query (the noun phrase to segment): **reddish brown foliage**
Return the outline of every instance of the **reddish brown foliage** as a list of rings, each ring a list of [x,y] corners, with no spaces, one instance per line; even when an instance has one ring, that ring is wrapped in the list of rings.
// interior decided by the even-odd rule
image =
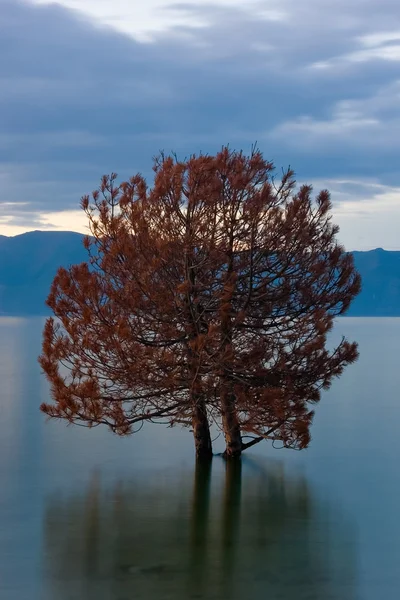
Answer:
[[[119,186],[115,183],[116,176],[104,177],[99,191],[82,199],[82,206],[88,217],[92,236],[84,241],[89,253],[89,262],[58,271],[47,302],[60,322],[47,320],[40,363],[51,384],[54,403],[41,406],[46,414],[91,426],[104,423],[120,434],[129,434],[146,419],[193,426],[198,455],[211,455],[209,422],[222,424],[227,445],[227,455],[235,455],[262,438],[279,439],[284,445],[303,449],[310,442],[309,429],[313,414],[308,405],[319,401],[321,391],[357,357],[357,346],[344,340],[332,351],[326,350],[326,336],[332,327],[334,317],[344,313],[360,288],[360,279],[353,266],[352,257],[336,242],[337,227],[331,224],[329,192],[321,191],[314,201],[310,185],[295,191],[293,173],[289,170],[276,185],[272,176],[274,167],[256,150],[249,157],[225,148],[215,156],[192,157],[184,162],[163,155],[156,159],[154,188],[149,189],[140,175]],[[241,437],[244,432],[257,437],[246,445]]]

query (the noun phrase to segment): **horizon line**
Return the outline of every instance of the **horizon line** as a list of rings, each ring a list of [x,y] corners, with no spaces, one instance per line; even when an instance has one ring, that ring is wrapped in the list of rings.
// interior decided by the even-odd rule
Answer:
[[[74,230],[68,229],[49,229],[44,229],[28,230],[24,232],[12,235],[6,235],[0,233],[0,237],[9,239],[18,237],[29,234],[36,233],[43,233],[41,234],[50,233],[68,233],[75,234],[79,235],[83,237],[90,234]],[[379,250],[387,252],[400,252],[400,247],[390,248],[384,248],[380,246],[370,247],[358,248],[350,250],[345,250],[348,252],[367,252]]]

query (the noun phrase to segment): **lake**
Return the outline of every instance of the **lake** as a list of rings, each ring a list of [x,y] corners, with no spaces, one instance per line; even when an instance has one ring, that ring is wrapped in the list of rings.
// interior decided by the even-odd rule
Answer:
[[[242,599],[256,597],[271,600],[355,600],[398,599],[400,584],[400,400],[400,319],[341,318],[337,323],[333,337],[343,334],[359,342],[360,358],[333,385],[317,407],[310,448],[300,452],[275,449],[266,442],[252,448],[240,463],[227,464],[216,456],[211,467],[195,467],[191,433],[150,424],[135,436],[120,439],[101,427],[91,430],[47,420],[39,411],[40,403],[49,399],[49,390],[35,358],[40,353],[43,319],[0,318],[0,600],[125,600]],[[216,440],[216,452],[223,449],[222,439]]]

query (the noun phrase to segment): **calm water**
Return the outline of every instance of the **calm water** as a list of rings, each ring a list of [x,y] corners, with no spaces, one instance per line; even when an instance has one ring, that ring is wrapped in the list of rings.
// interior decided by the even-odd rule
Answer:
[[[48,396],[48,389],[35,360],[40,350],[42,319],[0,319],[0,600],[122,600],[245,599],[255,596],[262,599],[353,600],[398,599],[400,587],[400,319],[341,319],[334,335],[345,334],[359,341],[361,357],[325,395],[316,412],[312,445],[307,451],[274,450],[265,442],[244,457],[241,465],[227,465],[217,456],[211,469],[195,469],[190,432],[149,425],[136,436],[120,440],[104,429],[89,430],[46,421],[37,408]],[[223,449],[219,439],[216,450]]]

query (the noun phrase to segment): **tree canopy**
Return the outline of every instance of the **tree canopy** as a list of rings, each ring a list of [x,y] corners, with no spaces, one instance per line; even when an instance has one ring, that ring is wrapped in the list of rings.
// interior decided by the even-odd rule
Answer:
[[[360,278],[354,268],[353,259],[337,241],[338,227],[332,223],[330,194],[325,189],[313,197],[312,186],[304,185],[297,189],[290,168],[276,181],[272,164],[255,148],[249,156],[224,147],[216,156],[199,155],[180,162],[176,156],[159,155],[154,162],[154,184],[150,189],[141,174],[117,185],[115,174],[103,177],[100,189],[82,199],[82,207],[87,216],[91,235],[85,239],[88,261],[57,272],[47,302],[55,315],[46,321],[40,363],[50,383],[53,402],[40,407],[47,415],[89,426],[104,424],[120,435],[132,434],[146,421],[159,421],[193,428],[197,457],[209,457],[212,453],[210,425],[214,424],[223,430],[226,442],[226,456],[239,456],[243,450],[264,439],[278,440],[285,446],[300,449],[308,446],[313,415],[312,405],[319,401],[321,392],[357,357],[357,345],[344,339],[333,349],[327,349],[327,336],[337,315],[343,315],[360,289]]]

